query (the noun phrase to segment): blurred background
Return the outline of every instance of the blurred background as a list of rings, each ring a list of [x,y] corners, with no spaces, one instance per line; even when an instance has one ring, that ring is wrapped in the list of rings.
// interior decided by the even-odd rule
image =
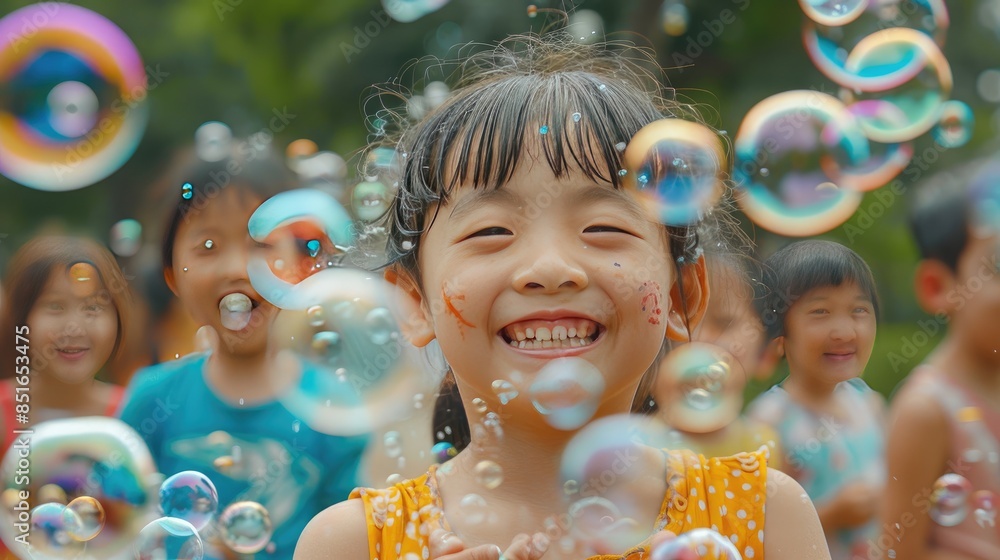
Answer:
[[[112,225],[129,218],[142,225],[141,249],[120,261],[129,280],[157,274],[162,211],[159,202],[171,162],[194,141],[194,131],[207,120],[227,123],[238,138],[271,128],[278,152],[297,139],[307,139],[347,159],[349,176],[357,175],[357,153],[371,138],[371,120],[376,117],[371,85],[396,80],[416,93],[436,77],[401,73],[410,61],[427,56],[445,57],[465,42],[492,42],[510,34],[544,28],[556,17],[546,9],[568,9],[581,29],[649,42],[680,97],[697,104],[708,123],[733,135],[749,110],[761,100],[783,91],[803,89],[837,93],[841,88],[819,71],[803,46],[803,25],[807,21],[799,4],[792,0],[587,0],[571,2],[508,0],[441,0],[427,13],[408,22],[390,18],[385,11],[415,3],[404,0],[366,0],[254,2],[243,0],[176,0],[169,2],[107,0],[78,3],[110,19],[135,43],[147,72],[149,120],[133,155],[115,173],[89,186],[64,192],[37,191],[0,176],[0,267],[29,236],[53,227],[110,242]],[[1000,122],[1000,0],[947,1],[950,24],[943,26],[925,21],[928,2],[898,1],[896,19],[915,26],[935,27],[955,80],[950,97],[972,108],[968,142],[956,147],[941,146],[929,132],[913,140],[914,158],[897,178],[897,189],[870,191],[849,221],[820,236],[850,245],[873,266],[884,303],[874,354],[865,377],[871,386],[888,396],[902,377],[932,348],[936,335],[916,325],[925,316],[913,300],[911,280],[917,256],[906,229],[907,192],[922,180],[997,150]],[[762,258],[789,240],[744,221]],[[30,3],[0,0],[0,17]],[[167,305],[170,297],[161,288],[153,307]],[[749,387],[750,397],[767,385],[756,382]],[[119,383],[127,380],[128,370],[115,374]]]

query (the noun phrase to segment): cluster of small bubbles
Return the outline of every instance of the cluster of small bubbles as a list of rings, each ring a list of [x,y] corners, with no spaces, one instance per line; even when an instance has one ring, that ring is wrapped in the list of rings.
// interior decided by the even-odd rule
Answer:
[[[474,468],[474,473],[477,483],[487,489],[492,490],[500,486],[503,481],[503,470],[496,462],[489,460],[482,460],[477,463]]]
[[[518,391],[510,381],[501,379],[493,380],[492,389],[502,405],[506,405],[520,394]]]
[[[132,257],[137,253],[141,247],[142,226],[139,222],[133,219],[123,219],[114,224],[110,230],[109,243],[110,248],[115,254],[121,257]]]
[[[438,463],[444,463],[457,455],[457,450],[451,443],[442,441],[435,444],[432,448],[432,454]]]
[[[181,519],[191,524],[197,532],[201,530],[211,521],[218,508],[218,493],[212,481],[202,473],[195,471],[183,471],[164,480],[159,491],[159,496],[161,512],[165,517]]]
[[[661,23],[665,33],[671,36],[678,37],[686,33],[689,23],[689,11],[683,0],[664,0],[660,11]]]
[[[222,539],[226,546],[235,552],[242,554],[254,554],[264,549],[268,544],[273,534],[273,526],[269,513],[266,508],[257,502],[249,501],[241,501],[230,504],[219,517],[218,523]]]
[[[168,558],[172,560],[201,560],[204,556],[204,543],[193,525],[185,520],[171,517],[162,517],[147,524],[137,535],[133,547],[136,560],[163,560]]]
[[[402,455],[402,449],[399,432],[391,431],[384,434],[383,441],[386,453],[391,458],[396,458]]]
[[[593,416],[599,405],[605,389],[604,379],[600,371],[592,364],[581,358],[570,357],[552,360],[540,370],[528,390],[532,403],[537,411],[542,414],[548,424],[558,429],[573,430],[585,425]]]
[[[955,148],[963,146],[968,142],[972,135],[974,123],[973,110],[966,103],[956,100],[949,100],[942,104],[938,122],[932,130],[933,136],[938,144],[946,148]]]
[[[75,513],[60,503],[51,502],[38,505],[30,511],[31,558],[36,558],[42,560],[52,560],[74,558],[83,550],[81,543],[72,537],[72,533],[78,531],[82,523]]]
[[[217,121],[209,121],[199,126],[195,133],[195,150],[199,159],[208,162],[217,162],[227,158],[232,152],[233,133],[229,126]]]
[[[139,52],[126,34],[108,19],[93,11],[78,6],[41,3],[15,10],[0,19],[0,36],[4,37],[0,57],[5,62],[0,70],[0,83],[5,85],[0,103],[0,174],[29,187],[47,191],[69,191],[93,184],[109,176],[129,159],[140,141],[148,119],[147,97],[148,78]]]
[[[687,560],[691,559],[712,560],[742,560],[742,557],[732,541],[718,532],[708,528],[698,528],[683,533],[674,539],[670,539],[658,544],[651,552],[650,560]]]
[[[968,503],[972,490],[972,485],[964,476],[954,473],[948,473],[935,480],[930,498],[931,507],[928,513],[932,520],[941,526],[950,527],[960,524],[966,518],[968,511]]]

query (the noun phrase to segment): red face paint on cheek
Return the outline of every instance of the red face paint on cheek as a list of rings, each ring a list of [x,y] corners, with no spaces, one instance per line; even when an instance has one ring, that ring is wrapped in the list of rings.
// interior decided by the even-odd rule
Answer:
[[[459,324],[474,328],[476,327],[462,317],[461,313],[455,306],[453,302],[456,301],[465,301],[465,295],[461,294],[449,294],[447,287],[442,287],[442,298],[447,311],[451,314],[455,316]]]
[[[641,310],[647,314],[647,320],[651,325],[659,325],[662,312],[660,305],[661,292],[659,284],[654,281],[646,281],[640,286],[639,291],[641,298],[640,302]]]

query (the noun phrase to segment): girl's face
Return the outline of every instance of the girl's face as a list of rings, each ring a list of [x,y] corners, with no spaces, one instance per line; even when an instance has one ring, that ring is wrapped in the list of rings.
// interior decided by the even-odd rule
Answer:
[[[262,298],[251,286],[247,271],[247,264],[251,251],[258,250],[249,235],[247,224],[251,215],[262,201],[231,186],[221,190],[218,195],[201,208],[193,208],[181,219],[174,242],[172,268],[164,272],[168,284],[198,324],[211,326],[219,335],[220,349],[236,355],[246,355],[260,353],[266,349],[268,328],[277,310]],[[224,297],[236,293],[244,294],[251,300],[250,322],[240,330],[230,330],[223,325],[224,316],[220,306]]]
[[[92,380],[108,360],[114,348],[118,332],[117,310],[107,294],[95,267],[85,263],[77,263],[68,270],[57,268],[52,271],[41,293],[28,314],[27,321],[30,331],[31,368],[37,373],[55,378],[65,383],[78,384]]]
[[[779,338],[788,361],[791,374],[807,376],[811,379],[826,384],[835,384],[861,375],[871,355],[876,331],[876,321],[872,303],[866,293],[854,282],[846,281],[840,285],[815,288],[807,292],[790,307],[785,319],[785,335]]]
[[[761,359],[765,337],[764,328],[752,304],[752,291],[740,274],[729,265],[718,261],[708,263],[711,294],[704,320],[694,332],[693,340],[713,344],[729,352],[739,363],[740,368],[748,375],[756,376],[761,368]]]
[[[509,182],[498,190],[459,187],[447,205],[439,208],[433,224],[419,241],[422,289],[409,292],[421,310],[411,318],[411,339],[421,345],[436,337],[459,382],[489,401],[494,400],[490,385],[496,380],[513,380],[523,394],[534,374],[556,357],[579,357],[595,365],[605,378],[604,403],[615,396],[630,399],[639,379],[659,351],[668,325],[681,325],[680,317],[671,311],[670,292],[674,273],[662,225],[650,221],[635,201],[609,185],[596,184],[578,171],[557,179],[547,165],[526,157]],[[436,208],[430,208],[427,219],[431,220]]]

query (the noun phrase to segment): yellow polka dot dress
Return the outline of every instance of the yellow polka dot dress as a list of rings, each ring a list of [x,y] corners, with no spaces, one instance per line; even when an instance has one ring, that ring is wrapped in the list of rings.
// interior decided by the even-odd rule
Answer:
[[[763,531],[765,504],[768,449],[764,447],[759,451],[718,458],[707,458],[686,450],[666,451],[669,489],[652,533],[663,529],[678,534],[697,528],[710,528],[730,539],[745,559],[763,559]],[[434,466],[424,475],[381,490],[358,488],[351,495],[351,499],[361,499],[364,504],[368,529],[369,550],[372,560],[425,560],[429,558],[428,540],[433,527],[448,526],[441,516],[443,511],[436,485]],[[620,555],[596,556],[590,560],[649,560],[648,546],[644,543]]]

